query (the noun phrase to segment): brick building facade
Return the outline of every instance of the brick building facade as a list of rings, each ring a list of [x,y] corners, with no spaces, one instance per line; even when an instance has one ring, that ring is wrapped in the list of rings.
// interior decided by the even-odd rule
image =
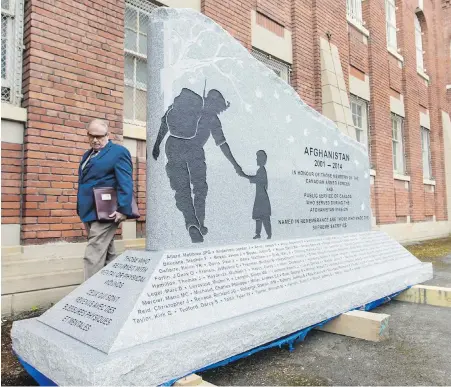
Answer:
[[[182,6],[194,8],[215,20],[249,50],[295,88],[305,102],[336,122],[340,129],[368,146],[371,163],[371,196],[374,227],[386,231],[400,241],[415,240],[447,235],[451,232],[447,202],[451,204],[451,72],[450,67],[451,5],[449,0],[280,0],[161,0],[161,4],[144,0],[16,0],[9,2],[11,9],[2,9],[2,219],[3,279],[2,298],[5,314],[28,307],[31,291],[41,304],[60,297],[82,280],[81,259],[85,237],[84,229],[76,214],[77,169],[80,157],[87,148],[86,123],[94,117],[108,120],[113,140],[124,144],[133,156],[135,187],[141,212],[145,215],[145,174],[146,24],[149,13],[157,6]],[[127,221],[118,233],[120,247],[143,246],[145,216],[137,222]]]

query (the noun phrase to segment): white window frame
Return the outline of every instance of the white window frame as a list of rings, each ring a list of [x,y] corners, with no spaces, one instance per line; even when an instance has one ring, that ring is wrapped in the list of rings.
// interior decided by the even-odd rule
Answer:
[[[404,129],[403,127],[404,123],[404,118],[393,113],[391,113],[392,139],[392,148],[393,164],[393,168],[394,172],[401,175],[405,175],[406,171],[405,167],[406,165],[404,145]]]
[[[421,24],[419,19],[417,15],[415,14],[414,22],[415,28],[415,36],[416,56],[417,70],[421,72],[424,72],[424,63],[423,50],[422,33]]]
[[[2,38],[6,45],[6,49],[3,53],[6,55],[0,60],[5,62],[6,70],[5,77],[1,76],[2,98],[2,102],[10,103],[17,106],[21,106],[22,96],[22,72],[23,68],[22,64],[23,54],[23,29],[24,7],[24,0],[9,0],[9,8],[1,8],[2,28],[3,30],[3,20],[6,20],[6,39],[2,33]],[[9,89],[9,98],[3,97],[3,88]]]
[[[254,48],[252,48],[251,53],[254,57],[276,73],[277,75],[287,83],[290,84],[291,80],[291,66],[288,64],[264,52]]]
[[[395,0],[385,0],[386,24],[387,46],[397,52],[397,36],[396,15],[396,9]]]
[[[152,10],[159,6],[148,1],[140,0],[126,0],[125,7],[125,16],[128,9],[136,12],[137,23],[135,29],[128,27],[125,20],[124,23],[124,78],[125,88],[132,88],[133,96],[132,109],[133,107],[132,117],[125,117],[125,100],[124,103],[124,122],[138,126],[146,126],[146,120],[141,120],[137,119],[137,110],[140,106],[137,103],[137,91],[143,91],[147,93],[147,86],[146,82],[139,82],[137,79],[137,66],[139,61],[145,62],[147,65],[147,52],[143,53],[139,51],[139,42],[140,36],[144,35],[142,31],[139,31],[140,27],[140,14],[145,14],[148,18]],[[125,38],[126,30],[130,30],[136,33],[136,49],[137,51],[127,48]],[[126,69],[126,64],[127,58],[131,58],[133,61],[133,74],[132,78],[127,78]],[[144,108],[146,108],[147,101],[144,101]],[[125,89],[124,91],[124,100],[125,98]],[[146,30],[144,34],[148,34]]]
[[[362,5],[362,0],[347,0],[347,14],[348,18],[352,20],[353,22],[362,27],[363,27],[364,22],[363,24]]]
[[[432,173],[432,165],[430,135],[430,129],[422,126],[420,128],[422,151],[423,179],[433,180]]]
[[[351,94],[350,97],[350,104],[351,114],[356,133],[356,140],[362,144],[366,147],[369,153],[370,148],[369,139],[369,105],[368,101]]]

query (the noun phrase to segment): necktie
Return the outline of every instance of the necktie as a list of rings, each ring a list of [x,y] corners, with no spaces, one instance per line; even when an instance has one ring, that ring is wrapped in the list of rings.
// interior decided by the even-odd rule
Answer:
[[[92,151],[90,155],[85,162],[82,167],[82,169],[83,171],[88,164],[89,164],[90,160],[96,156],[99,152],[100,151]]]

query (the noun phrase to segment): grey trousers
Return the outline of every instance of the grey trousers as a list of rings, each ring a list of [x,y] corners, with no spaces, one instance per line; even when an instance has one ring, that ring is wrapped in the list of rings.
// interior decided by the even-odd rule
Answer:
[[[116,254],[114,244],[114,236],[119,224],[114,222],[108,223],[102,223],[96,221],[84,224],[88,233],[88,243],[85,251],[84,260],[84,279],[86,280],[92,276],[116,258]]]

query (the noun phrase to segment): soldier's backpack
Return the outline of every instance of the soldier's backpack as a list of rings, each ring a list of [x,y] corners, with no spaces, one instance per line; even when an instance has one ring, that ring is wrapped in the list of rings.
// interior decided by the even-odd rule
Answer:
[[[186,139],[190,139],[196,136],[199,121],[202,115],[203,103],[203,99],[201,96],[189,89],[183,88],[179,95],[175,98],[173,103],[169,109],[166,117],[166,121],[170,134],[175,137]]]

